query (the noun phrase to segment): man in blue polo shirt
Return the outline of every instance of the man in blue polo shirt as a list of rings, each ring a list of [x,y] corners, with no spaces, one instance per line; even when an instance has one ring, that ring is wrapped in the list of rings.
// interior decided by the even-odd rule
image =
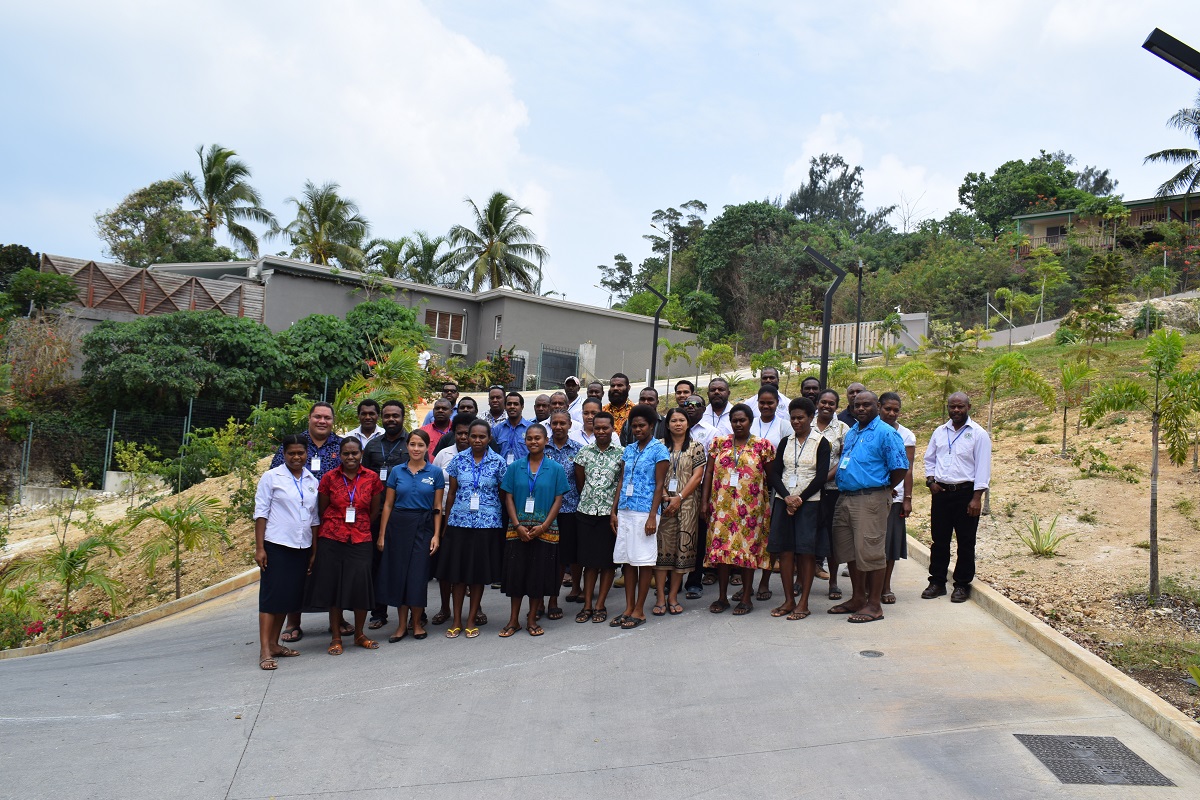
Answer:
[[[500,448],[500,453],[509,465],[529,454],[525,444],[525,433],[531,422],[522,417],[524,401],[521,394],[514,391],[507,394],[504,402],[505,420],[493,425],[493,438]]]
[[[879,405],[875,394],[863,388],[855,396],[853,410],[856,423],[846,435],[836,476],[839,493],[832,524],[834,554],[837,560],[848,565],[852,586],[852,597],[847,601],[831,608],[828,613],[849,615],[848,620],[854,624],[883,620],[881,598],[886,561],[885,543],[892,488],[906,476],[909,464],[903,441],[897,431],[878,417]]]

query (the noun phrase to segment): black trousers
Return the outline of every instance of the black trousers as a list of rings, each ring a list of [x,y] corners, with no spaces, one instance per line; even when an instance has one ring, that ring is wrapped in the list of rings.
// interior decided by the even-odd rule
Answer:
[[[950,560],[951,538],[957,536],[957,558],[953,575],[953,584],[957,587],[969,586],[975,575],[975,550],[979,517],[968,515],[967,508],[975,493],[968,487],[954,491],[941,491],[933,495],[931,501],[931,529],[932,543],[929,574],[929,582],[944,586],[947,581],[947,573]]]
[[[684,583],[684,589],[702,589],[704,569],[703,565],[707,549],[707,514],[701,512],[698,517],[697,536],[697,559],[695,569],[686,576]]]

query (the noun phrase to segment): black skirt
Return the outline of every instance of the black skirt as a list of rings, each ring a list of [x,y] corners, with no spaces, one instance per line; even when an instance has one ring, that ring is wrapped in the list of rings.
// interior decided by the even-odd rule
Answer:
[[[616,536],[611,527],[611,519],[609,515],[590,515],[578,513],[576,517],[577,540],[576,561],[582,568],[605,569],[615,569],[613,558]]]
[[[433,512],[426,510],[421,511],[397,509],[391,512],[385,535],[385,543],[379,569],[379,584],[375,595],[378,604],[395,607],[408,606],[424,607],[427,603],[427,589],[430,576],[430,548],[433,535]]]
[[[504,531],[498,528],[467,528],[455,526],[447,526],[441,537],[437,573],[437,579],[451,583],[478,584],[490,584],[498,581],[500,576],[501,548]]]
[[[541,539],[534,539],[528,542],[510,538],[505,544],[504,563],[501,582],[504,595],[511,597],[556,597],[560,582],[558,576],[558,545]]]
[[[309,608],[369,609],[374,606],[374,588],[372,574],[372,550],[375,544],[371,541],[355,544],[323,538],[316,543],[316,555],[305,598],[305,606]]]
[[[559,530],[558,558],[561,565],[566,566],[578,563],[578,531],[577,516],[575,512],[558,514],[556,520]]]
[[[907,558],[906,519],[900,516],[902,509],[902,503],[893,503],[889,513],[885,546],[886,560],[893,561]]]
[[[264,540],[264,547],[267,557],[267,568],[261,571],[259,599],[259,613],[285,614],[301,610],[304,602],[306,575],[312,548],[294,548]]]
[[[777,498],[773,504],[771,524],[768,540],[768,551],[775,556],[788,552],[804,555],[814,555],[819,559],[828,556],[828,548],[822,549],[822,539],[818,534],[820,523],[820,501],[805,501],[793,515],[787,515],[786,504]]]
[[[819,557],[832,559],[834,555],[832,551],[832,522],[837,500],[840,494],[838,490],[822,489],[820,505],[820,523],[818,527],[818,551],[823,555]],[[832,564],[830,568],[832,574]]]

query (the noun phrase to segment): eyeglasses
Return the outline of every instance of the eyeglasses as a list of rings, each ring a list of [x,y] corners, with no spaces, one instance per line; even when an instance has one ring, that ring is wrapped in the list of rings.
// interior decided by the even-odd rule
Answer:
[[[704,404],[702,400],[698,399],[692,399],[690,398],[683,401],[682,406],[689,406],[702,407]]]

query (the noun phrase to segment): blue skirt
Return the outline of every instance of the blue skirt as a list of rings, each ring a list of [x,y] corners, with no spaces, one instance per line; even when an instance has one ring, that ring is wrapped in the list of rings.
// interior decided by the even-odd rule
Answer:
[[[427,603],[427,589],[430,578],[430,547],[433,535],[433,519],[431,511],[396,509],[390,515],[385,535],[385,543],[379,567],[379,584],[376,590],[376,597],[379,604],[395,607],[406,606],[425,607]]]

